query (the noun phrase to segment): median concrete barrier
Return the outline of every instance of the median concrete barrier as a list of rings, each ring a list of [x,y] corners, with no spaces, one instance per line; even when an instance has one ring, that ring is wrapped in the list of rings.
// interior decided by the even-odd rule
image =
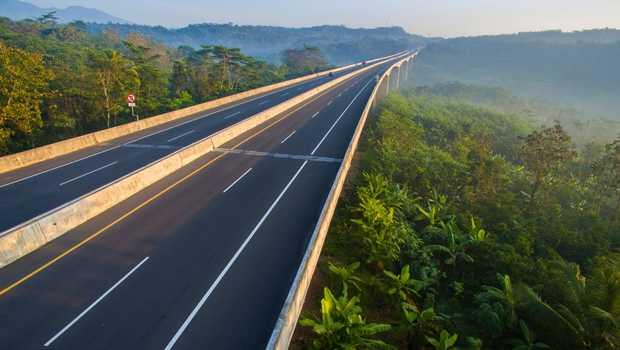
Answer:
[[[345,70],[360,65],[354,64],[273,84],[239,93],[182,109],[143,119],[107,129],[91,133],[2,157],[0,157],[0,173],[4,173],[86,148],[102,144],[118,138],[174,121],[195,116],[213,109],[252,98],[305,82],[309,80]],[[366,62],[371,63],[399,55],[399,53],[391,56],[376,59]]]
[[[382,76],[375,86],[361,116],[330,191],[299,268],[266,349],[287,350],[292,337],[309,287],[317,265],[326,236],[349,170],[363,130],[370,112],[379,97],[378,93],[384,84],[388,84],[393,71],[397,70],[399,75],[401,65],[415,58],[418,52],[416,52],[391,66]]]
[[[163,158],[145,166],[111,183],[89,193],[0,234],[0,268],[5,266],[114,206],[218,147],[240,135],[266,122],[299,105],[317,97],[331,88],[368,70],[382,63],[373,63],[366,67],[328,82],[275,106],[237,123],[223,130],[185,147]]]

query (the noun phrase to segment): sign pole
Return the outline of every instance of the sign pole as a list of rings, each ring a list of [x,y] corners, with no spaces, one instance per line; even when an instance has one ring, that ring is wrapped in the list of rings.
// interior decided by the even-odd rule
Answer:
[[[133,94],[129,94],[127,97],[127,101],[128,105],[131,109],[131,115],[136,118],[136,121],[139,121],[139,117],[134,111],[134,107],[136,107],[136,96]]]

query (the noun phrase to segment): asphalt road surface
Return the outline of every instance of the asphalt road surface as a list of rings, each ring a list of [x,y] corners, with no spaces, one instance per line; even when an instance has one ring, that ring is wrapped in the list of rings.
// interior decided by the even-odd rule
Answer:
[[[264,349],[283,305],[315,225],[358,121],[375,83],[375,77],[389,66],[383,65],[341,84],[313,100],[243,135],[43,247],[0,270],[0,348],[8,349]],[[168,139],[188,131],[184,128],[140,140],[143,145],[169,145]],[[55,185],[74,175],[54,176]],[[120,163],[108,168],[124,167]]]
[[[332,77],[326,76],[240,102],[213,109],[197,115],[172,122],[118,139],[103,145],[91,147],[66,155],[7,173],[0,174],[0,212],[12,215],[0,215],[0,232],[5,231],[103,186],[117,179],[229,126],[344,74],[349,73],[359,67],[354,67],[338,73]]]

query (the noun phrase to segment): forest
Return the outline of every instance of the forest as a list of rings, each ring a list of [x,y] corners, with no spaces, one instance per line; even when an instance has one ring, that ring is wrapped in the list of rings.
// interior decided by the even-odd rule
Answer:
[[[138,33],[173,47],[184,45],[195,47],[199,47],[206,41],[220,45],[241,48],[244,52],[272,63],[279,62],[281,52],[290,48],[300,48],[306,45],[318,47],[333,64],[341,65],[373,58],[380,57],[421,46],[438,39],[424,37],[408,33],[402,27],[350,28],[343,26],[327,25],[303,28],[289,28],[285,27],[206,23],[190,25],[182,28],[172,29],[159,26],[153,26],[122,24],[101,24],[89,23],[88,30],[95,33],[111,30],[123,36],[130,33]]]
[[[362,137],[360,149],[332,223],[294,338],[293,349],[610,349],[620,347],[620,136],[598,147],[577,147],[567,132],[557,123],[542,125],[516,113],[503,112],[445,95],[445,88],[419,88],[388,96],[372,115]]]
[[[319,49],[309,46],[281,52],[283,64],[271,64],[246,55],[239,49],[216,45],[204,45],[196,49],[186,46],[171,48],[136,33],[130,33],[123,37],[112,31],[90,33],[85,23],[58,24],[51,12],[34,20],[13,21],[0,17],[0,155],[9,154],[135,120],[126,104],[126,97],[130,92],[137,96],[137,115],[142,118],[181,108],[242,91],[328,68],[327,61]]]
[[[499,87],[465,84],[458,82],[449,82],[428,86],[419,86],[415,91],[419,96],[442,97],[457,101],[475,105],[498,112],[515,116],[525,119],[534,126],[549,125],[558,122],[568,134],[577,148],[600,146],[613,141],[620,133],[620,121],[601,117],[594,113],[590,113],[572,107],[568,107],[539,98],[530,98],[517,96],[507,89]]]

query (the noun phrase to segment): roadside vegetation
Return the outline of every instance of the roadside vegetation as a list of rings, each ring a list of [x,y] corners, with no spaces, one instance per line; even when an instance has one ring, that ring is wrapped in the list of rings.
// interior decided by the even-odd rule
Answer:
[[[620,343],[620,136],[600,147],[576,147],[568,133],[557,123],[541,127],[527,119],[433,94],[410,90],[403,95],[391,95],[381,104],[365,130],[357,163],[335,216],[293,343],[293,348],[312,349],[584,349],[618,349]]]
[[[271,64],[245,55],[238,49],[208,44],[197,49],[187,46],[170,48],[136,33],[129,33],[122,37],[111,31],[90,33],[86,24],[79,22],[63,25],[57,24],[52,13],[37,19],[16,22],[0,17],[0,155],[12,153],[135,120],[126,102],[126,96],[131,93],[137,96],[137,114],[142,118],[177,109],[253,88],[266,85],[329,67],[320,50],[310,47],[289,51],[283,56],[285,63],[281,65]]]

